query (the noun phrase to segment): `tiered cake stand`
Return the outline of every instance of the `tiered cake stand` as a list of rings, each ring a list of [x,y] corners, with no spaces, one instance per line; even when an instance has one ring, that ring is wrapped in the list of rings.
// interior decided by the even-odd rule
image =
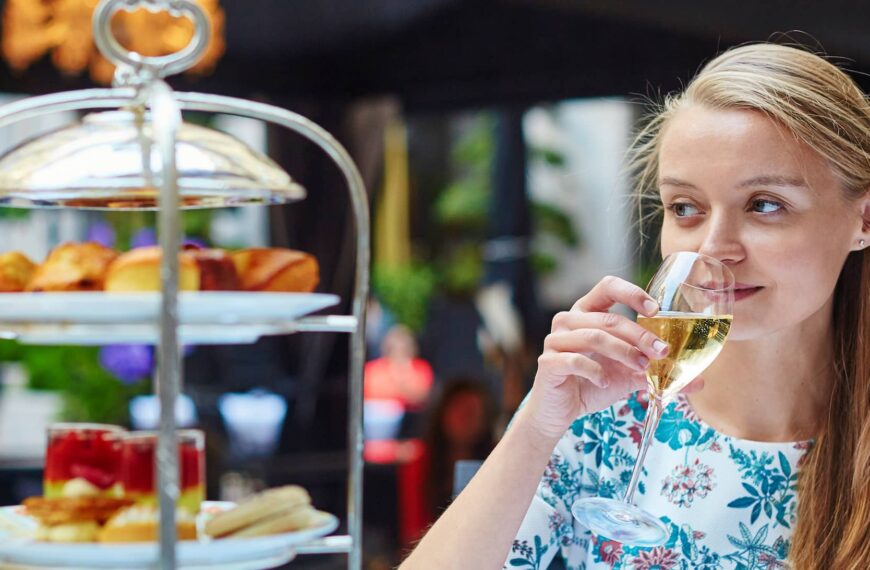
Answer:
[[[85,117],[82,122],[21,145],[0,158],[0,205],[26,208],[157,209],[159,243],[164,252],[178,251],[180,244],[180,209],[286,203],[304,198],[306,192],[269,159],[258,155],[223,133],[182,123],[182,110],[250,117],[289,129],[318,145],[337,165],[345,179],[355,218],[357,236],[355,282],[351,315],[309,315],[338,301],[337,296],[320,294],[178,293],[178,256],[162,255],[160,293],[115,297],[108,293],[66,294],[7,294],[0,302],[0,336],[31,343],[106,344],[122,342],[155,343],[158,348],[157,391],[161,405],[158,456],[160,523],[159,555],[153,558],[162,570],[186,567],[267,568],[303,553],[347,553],[349,569],[361,569],[362,459],[362,371],[364,355],[363,322],[368,286],[370,248],[367,198],[359,173],[347,152],[328,132],[302,116],[277,107],[241,99],[206,94],[173,92],[162,79],[191,67],[205,50],[210,32],[206,16],[193,0],[101,0],[92,20],[97,48],[117,66],[114,88],[72,91],[26,99],[0,108],[0,128],[54,113],[102,110]],[[262,336],[311,331],[350,333],[349,456],[347,535],[315,538],[303,544],[285,544],[264,557],[265,550],[237,542],[230,558],[186,564],[183,544],[175,544],[175,507],[178,483],[174,406],[182,384],[180,344],[251,343]],[[125,50],[112,35],[109,23],[115,12],[142,8],[190,18],[195,24],[195,36],[183,51],[163,57],[147,57]],[[47,567],[6,559],[4,567]],[[217,540],[209,546],[215,552],[224,547]]]

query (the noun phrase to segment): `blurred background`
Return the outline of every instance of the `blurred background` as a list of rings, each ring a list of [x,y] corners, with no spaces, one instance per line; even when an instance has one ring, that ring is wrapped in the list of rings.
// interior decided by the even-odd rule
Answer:
[[[365,519],[364,543],[368,568],[391,568],[444,507],[492,446],[532,383],[536,359],[553,314],[569,307],[604,275],[613,274],[643,284],[656,263],[655,239],[642,243],[622,159],[647,102],[680,87],[708,60],[731,45],[763,40],[797,43],[831,54],[867,89],[870,84],[870,4],[863,2],[631,0],[203,0],[217,32],[206,58],[191,73],[171,79],[174,89],[224,94],[268,102],[303,114],[330,130],[355,158],[368,189],[373,219],[373,278],[367,325]],[[320,333],[265,339],[251,346],[187,347],[181,421],[207,431],[208,498],[237,499],[259,489],[286,483],[304,484],[319,508],[345,516],[348,337]],[[9,505],[41,492],[45,424],[57,419],[114,423],[144,429],[153,423],[151,346],[31,347],[0,340],[0,502]],[[184,217],[186,238],[204,245],[233,248],[271,244],[312,252],[322,265],[320,291],[338,293],[348,311],[353,283],[355,231],[346,192],[338,172],[313,146],[290,134],[252,120],[193,114],[185,119],[228,131],[275,159],[310,192],[307,201],[284,207],[191,212]],[[4,102],[25,96],[110,83],[112,70],[93,47],[89,22],[95,0],[7,0],[2,3],[0,86]],[[39,261],[60,241],[90,239],[121,249],[155,242],[153,215],[114,214],[0,209],[1,251],[20,250]],[[137,12],[115,19],[116,34],[126,46],[154,55],[179,49],[191,34],[187,23]],[[64,124],[74,117],[59,117],[4,132],[3,149]],[[341,568],[344,557],[302,557],[294,568]]]

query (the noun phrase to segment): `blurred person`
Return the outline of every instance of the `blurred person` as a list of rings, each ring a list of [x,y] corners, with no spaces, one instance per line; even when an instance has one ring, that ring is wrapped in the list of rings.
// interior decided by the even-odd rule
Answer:
[[[386,334],[381,346],[382,356],[367,363],[364,370],[364,400],[391,400],[399,402],[407,411],[419,411],[427,398],[433,383],[433,372],[429,363],[417,356],[418,352],[417,344],[413,332],[405,325],[393,325]]]
[[[619,303],[649,318],[659,312],[656,302],[642,288],[612,276],[604,279],[570,309],[554,318],[530,393],[506,433],[471,482],[429,531],[401,568],[417,570],[524,568],[545,570],[556,556],[570,569],[735,569],[858,570],[870,567],[870,354],[870,107],[867,97],[848,75],[821,56],[793,47],[764,43],[729,49],[706,64],[682,92],[668,97],[637,136],[630,157],[642,202],[659,212],[661,256],[677,251],[699,252],[728,265],[737,280],[731,332],[719,356],[690,389],[668,405],[647,457],[634,503],[649,510],[670,530],[664,545],[636,547],[591,532],[573,519],[570,509],[577,497],[622,497],[638,446],[637,420],[645,415],[645,369],[668,353],[668,344],[636,323],[609,310]]]

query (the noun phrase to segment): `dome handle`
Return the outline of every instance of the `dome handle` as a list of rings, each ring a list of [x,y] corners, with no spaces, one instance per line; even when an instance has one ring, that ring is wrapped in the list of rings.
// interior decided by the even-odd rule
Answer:
[[[114,82],[116,86],[140,85],[156,79],[179,73],[193,66],[205,52],[211,35],[210,23],[204,10],[193,0],[101,0],[94,13],[92,22],[95,42],[101,53],[117,66]],[[125,49],[116,39],[111,28],[111,21],[114,15],[121,10],[132,12],[139,8],[144,8],[153,13],[164,11],[175,17],[185,16],[192,20],[194,27],[194,34],[190,42],[180,51],[162,56],[147,56]]]

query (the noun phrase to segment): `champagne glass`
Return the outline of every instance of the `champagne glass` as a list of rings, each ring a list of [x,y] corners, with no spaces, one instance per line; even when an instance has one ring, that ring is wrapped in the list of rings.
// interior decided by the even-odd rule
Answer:
[[[629,545],[652,546],[662,544],[668,539],[669,529],[655,516],[632,503],[644,461],[665,406],[709,365],[721,351],[731,325],[734,299],[734,278],[730,270],[716,259],[693,252],[676,252],[665,258],[647,288],[647,292],[659,303],[660,311],[653,317],[638,316],[638,323],[669,344],[669,351],[666,357],[651,362],[646,372],[649,403],[639,450],[624,499],[593,497],[579,499],[572,506],[572,513],[579,522],[595,533]]]

